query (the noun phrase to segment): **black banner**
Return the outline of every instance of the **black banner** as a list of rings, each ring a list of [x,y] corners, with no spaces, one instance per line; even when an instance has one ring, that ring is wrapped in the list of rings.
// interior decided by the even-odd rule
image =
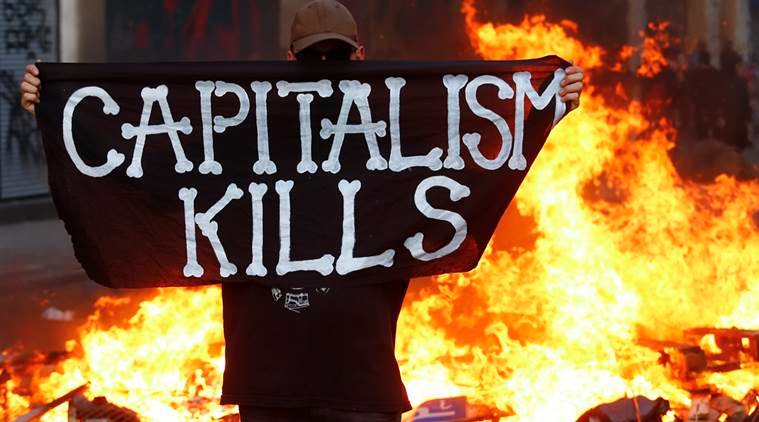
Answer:
[[[498,222],[553,127],[566,111],[557,95],[567,62],[553,56],[534,60],[506,62],[365,62],[306,64],[291,62],[120,64],[75,64],[41,63],[42,92],[37,114],[49,167],[49,181],[55,205],[70,234],[77,257],[92,280],[111,287],[187,286],[222,282],[256,282],[285,287],[335,286],[470,270],[475,267]]]

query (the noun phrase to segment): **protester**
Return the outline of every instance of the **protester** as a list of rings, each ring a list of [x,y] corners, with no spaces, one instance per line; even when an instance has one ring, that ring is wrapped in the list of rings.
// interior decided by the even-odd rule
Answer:
[[[748,130],[751,119],[750,99],[748,82],[742,74],[742,58],[733,48],[731,42],[726,42],[720,55],[721,71],[720,83],[723,87],[722,108],[724,127],[722,134],[722,141],[740,151],[750,146]]]
[[[397,321],[409,283],[406,279],[350,287],[281,289],[268,286],[264,283],[222,284],[223,309],[226,355],[222,404],[239,404],[242,421],[353,421],[369,422],[400,421],[401,413],[411,408],[394,354]],[[365,60],[365,49],[359,42],[356,22],[347,8],[335,0],[315,0],[300,8],[292,23],[290,49],[287,54],[288,59],[304,62]],[[560,96],[570,111],[578,107],[583,86],[583,69],[571,65],[561,86]],[[40,99],[40,81],[37,67],[29,64],[21,86],[23,107],[33,114]]]
[[[698,45],[691,65],[686,74],[685,86],[686,92],[693,93],[698,91],[699,95],[689,95],[690,102],[689,115],[694,127],[696,138],[700,140],[718,137],[722,124],[721,120],[722,116],[721,110],[714,104],[719,104],[722,98],[720,74],[718,70],[711,65],[711,56],[702,40]]]

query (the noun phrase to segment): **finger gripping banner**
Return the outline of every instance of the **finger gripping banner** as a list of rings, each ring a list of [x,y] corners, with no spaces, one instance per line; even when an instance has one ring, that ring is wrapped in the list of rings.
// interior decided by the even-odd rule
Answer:
[[[555,124],[565,115],[565,106],[558,96],[567,61],[552,56],[534,60],[503,62],[358,62],[310,64],[287,62],[121,64],[79,64],[39,63],[42,87],[37,116],[48,163],[51,192],[59,214],[71,236],[76,256],[91,279],[110,287],[188,286],[224,282],[253,282],[282,287],[319,287],[366,283],[470,270],[476,266],[497,224]]]

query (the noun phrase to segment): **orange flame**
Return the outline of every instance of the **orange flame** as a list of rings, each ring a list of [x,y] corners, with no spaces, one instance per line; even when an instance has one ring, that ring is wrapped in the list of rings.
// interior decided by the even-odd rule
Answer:
[[[121,326],[112,324],[110,314],[130,305],[130,299],[105,297],[98,300],[95,313],[80,330],[78,341],[70,346],[76,357],[67,360],[54,372],[37,386],[37,402],[46,402],[85,383],[89,383],[87,395],[91,397],[103,395],[111,402],[137,411],[144,420],[167,421],[206,420],[220,417],[235,410],[233,406],[218,405],[224,364],[224,346],[220,287],[214,286],[200,289],[160,289],[154,298],[141,302],[133,316]],[[64,405],[43,417],[42,421],[66,420]],[[20,403],[17,409],[28,408],[29,404]]]
[[[586,46],[571,36],[577,32],[577,25],[573,22],[564,19],[559,25],[548,23],[545,16],[539,15],[527,17],[518,25],[485,23],[479,22],[476,18],[476,9],[472,0],[463,0],[461,10],[465,18],[467,32],[475,52],[485,59],[494,60],[517,59],[531,57],[538,57],[555,54],[573,60],[575,64],[586,69],[601,67],[604,50],[596,46]],[[531,52],[529,56],[522,55],[527,51]]]
[[[709,186],[681,180],[668,155],[674,131],[667,122],[649,122],[644,115],[645,104],[631,102],[627,108],[612,107],[592,86],[584,91],[582,107],[557,126],[517,194],[516,207],[521,215],[534,219],[534,245],[528,249],[491,249],[473,273],[439,278],[438,293],[410,304],[401,316],[399,354],[403,359],[403,372],[416,402],[453,391],[515,411],[517,420],[573,420],[588,408],[630,394],[662,396],[677,404],[688,405],[688,393],[657,362],[658,354],[636,344],[640,338],[680,339],[682,329],[694,326],[758,327],[759,315],[755,308],[759,295],[759,233],[751,218],[759,207],[759,184],[721,175]],[[604,51],[577,41],[566,23],[550,24],[542,17],[527,18],[519,25],[477,22],[472,0],[462,5],[473,47],[484,59],[508,59],[556,53],[588,69],[599,67]],[[716,374],[700,381],[725,390],[738,385],[739,397],[759,385],[756,371],[747,377],[736,374]],[[514,235],[512,227],[505,225],[497,231],[494,242]],[[470,331],[467,341],[457,341],[457,333]]]
[[[518,421],[570,421],[597,404],[633,394],[664,397],[676,404],[689,404],[689,394],[657,361],[659,354],[636,343],[642,338],[680,339],[682,329],[695,326],[759,328],[759,233],[750,216],[759,208],[759,183],[722,175],[706,186],[681,179],[668,156],[675,130],[665,121],[649,122],[644,113],[646,105],[631,100],[626,108],[611,106],[592,85],[585,89],[582,107],[559,123],[534,165],[476,271],[436,278],[435,283],[413,288],[399,320],[397,353],[406,385],[414,405],[433,397],[466,394],[470,399],[515,412]],[[97,312],[82,329],[73,350],[77,355],[41,381],[32,399],[15,392],[15,380],[6,383],[11,411],[0,418],[19,415],[32,404],[49,400],[87,381],[90,395],[105,395],[111,402],[134,409],[146,420],[208,420],[235,409],[217,405],[224,362],[220,288],[169,289],[144,302],[125,325],[110,325],[104,312],[127,304],[101,299]],[[578,27],[570,22],[551,24],[543,16],[527,17],[518,25],[478,22],[473,0],[464,0],[462,8],[473,49],[485,59],[509,59],[558,54],[589,70],[600,67],[605,51],[599,47],[586,45],[574,38]],[[738,397],[759,386],[759,369],[747,364],[739,371],[704,375],[697,381]],[[64,419],[65,408],[42,419],[48,421]],[[514,241],[515,233],[528,230],[527,238]],[[495,247],[500,243],[520,245]]]
[[[677,42],[671,38],[667,31],[670,25],[669,22],[648,23],[648,33],[641,30],[640,35],[643,39],[643,44],[641,52],[641,63],[637,71],[637,75],[643,77],[652,77],[659,73],[670,64],[665,54],[665,50]]]

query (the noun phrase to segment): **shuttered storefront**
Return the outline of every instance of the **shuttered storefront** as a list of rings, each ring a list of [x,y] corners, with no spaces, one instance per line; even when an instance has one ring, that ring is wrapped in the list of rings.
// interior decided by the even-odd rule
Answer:
[[[45,163],[42,147],[32,116],[19,107],[19,85],[26,65],[37,60],[50,61],[57,61],[59,54],[59,9],[58,0],[0,0],[0,185],[0,200],[33,196],[47,193],[47,187]]]

